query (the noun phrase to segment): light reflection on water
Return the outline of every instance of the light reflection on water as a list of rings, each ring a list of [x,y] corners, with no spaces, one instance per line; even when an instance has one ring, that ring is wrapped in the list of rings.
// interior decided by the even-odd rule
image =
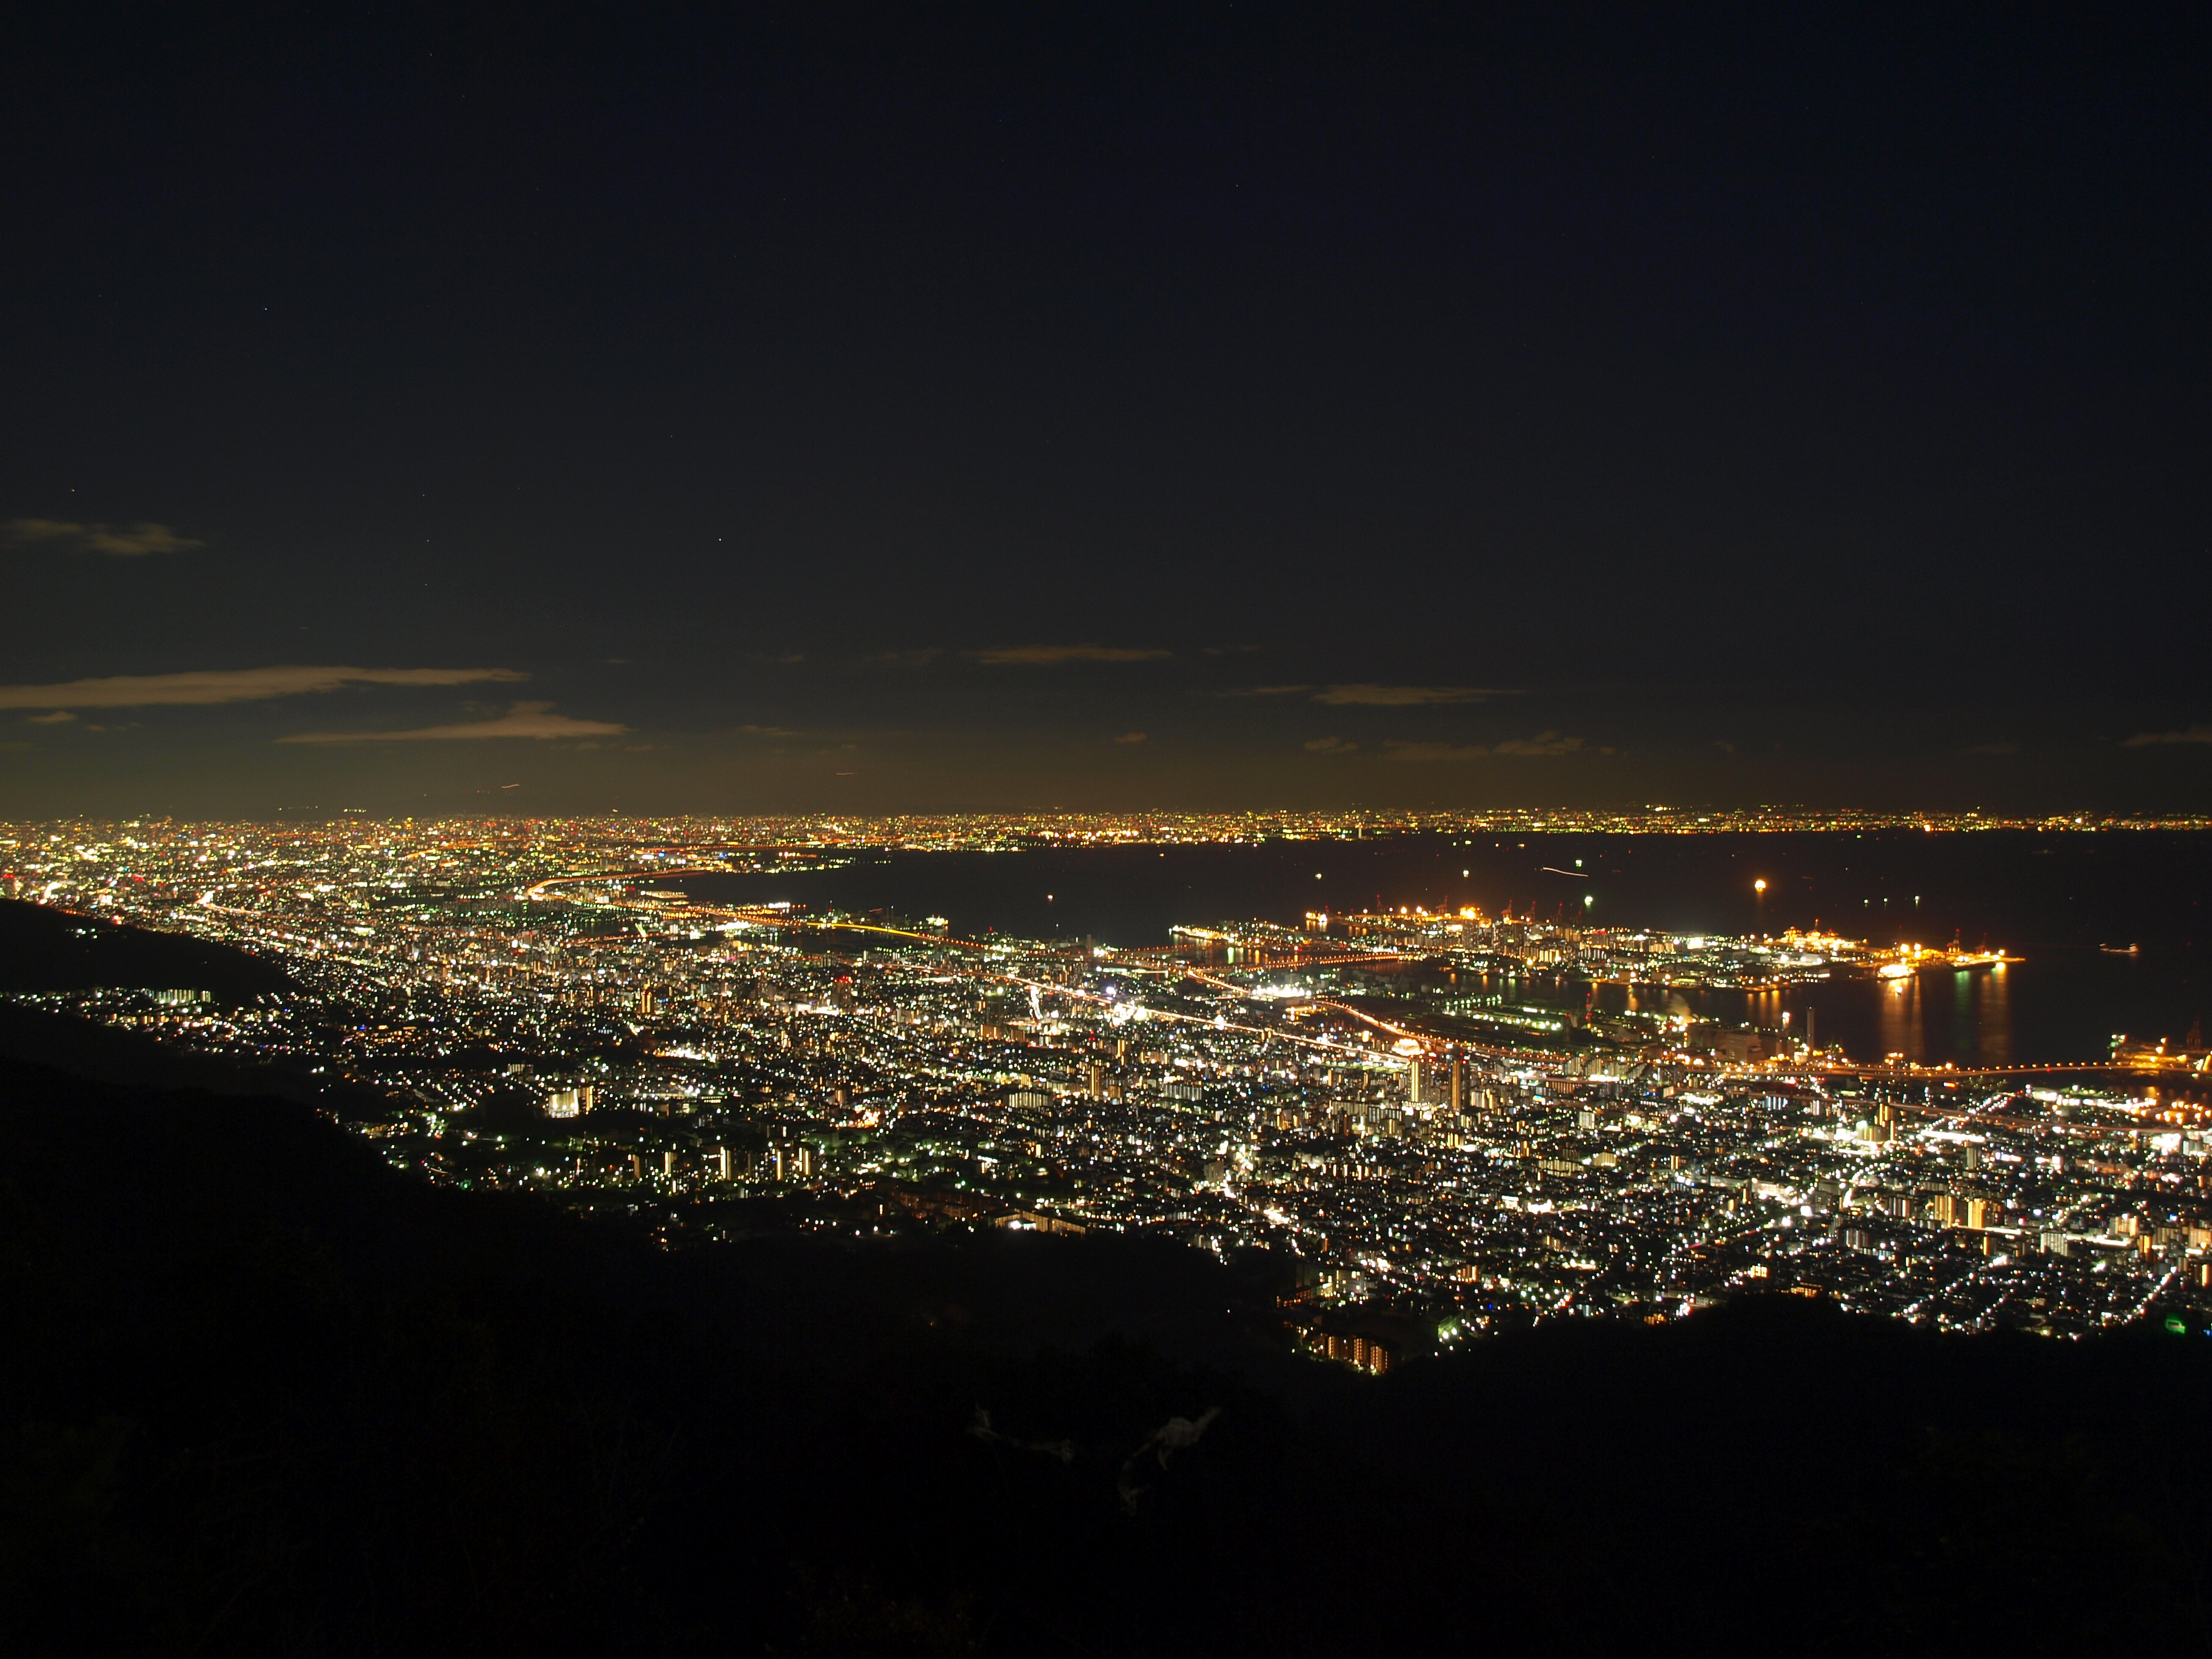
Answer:
[[[1591,1005],[1600,1012],[1630,1012],[1783,1032],[1795,1041],[1808,1036],[1822,1049],[1840,1048],[1847,1059],[1864,1063],[1899,1054],[1915,1063],[1984,1066],[2103,1059],[2105,1044],[2090,1033],[2046,1032],[2051,1041],[2026,1044],[2027,1053],[2016,1053],[2013,1006],[2014,984],[2028,969],[2014,963],[2003,969],[1933,971],[1900,980],[1850,979],[1753,990],[1605,983],[1595,986]],[[1546,974],[1527,976],[1463,975],[1462,987],[1498,998],[1508,1010],[1520,1005],[1578,1010],[1589,989],[1578,981]],[[2063,973],[2045,975],[2063,994]]]
[[[2111,1056],[2112,1041],[2149,1001],[2142,983],[2148,972],[2137,958],[2090,951],[2055,950],[2036,959],[1972,969],[1936,969],[1899,980],[1848,978],[1760,989],[1586,982],[1556,975],[1461,975],[1455,988],[1493,999],[1508,1012],[1522,1006],[1579,1013],[1586,1004],[1600,1012],[1638,1012],[1787,1034],[1794,1042],[1810,1032],[1815,1045],[1857,1064],[1877,1063],[1895,1054],[1923,1065],[1969,1067],[2102,1063]],[[2196,1017],[2189,1003],[2136,1024],[2133,1036],[2179,1038]]]
[[[1925,1021],[1918,975],[1905,979],[1875,982],[1880,1032],[1880,1058],[1899,1054],[1910,1061],[1919,1062],[1926,1060]]]
[[[1972,983],[1976,1006],[1972,1025],[1978,1037],[1977,1060],[1984,1066],[2008,1064],[2013,1062],[2010,1002],[2011,971],[1995,971],[1963,976]]]
[[[1915,937],[2001,942],[2027,956],[2004,969],[1934,970],[1903,982],[1837,979],[1768,993],[1598,986],[1596,1005],[1777,1027],[1787,1012],[1793,1036],[1812,1018],[1818,1043],[1863,1063],[1898,1052],[1930,1064],[2002,1065],[2102,1062],[2116,1034],[2179,1042],[2196,1021],[2212,1024],[2212,938],[2205,938],[2207,838],[1814,837],[1588,837],[1573,844],[1427,836],[1397,842],[1289,843],[1024,852],[900,854],[828,870],[691,878],[674,883],[717,903],[785,901],[865,912],[878,906],[952,917],[955,932],[1048,938],[1091,932],[1111,945],[1157,946],[1176,922],[1258,917],[1294,925],[1320,890],[1363,902],[1495,903],[1556,878],[1538,870],[1580,855],[1607,866],[1596,916],[1690,932],[1753,924],[1754,917],[1716,908],[1753,859],[1791,860],[1802,915],[1770,907],[1769,925],[1813,922],[1826,904],[1856,894],[1878,903],[1886,893],[1938,895]],[[1481,981],[1481,994],[1579,1012],[1588,988],[1543,975]],[[1903,935],[1875,927],[1871,907],[1863,931],[1882,942]],[[2100,941],[2144,941],[2141,952],[2099,950]],[[1479,976],[1462,974],[1454,990],[1474,993]]]
[[[2102,1060],[2107,1048],[2102,1034],[2083,1026],[2081,1008],[2072,1008],[2070,1019],[2047,1021],[2024,1042],[2014,1028],[2014,990],[2035,976],[2036,964],[2014,964],[2001,969],[1931,971],[1900,980],[1851,979],[1755,990],[1607,984],[1598,987],[1595,1005],[1600,1010],[1645,1012],[1786,1031],[1794,1040],[1808,1034],[1822,1048],[1840,1048],[1851,1060],[1869,1063],[1898,1054],[1916,1063],[1983,1066]],[[2074,1002],[2068,969],[2056,964],[2041,974],[2043,1000]]]

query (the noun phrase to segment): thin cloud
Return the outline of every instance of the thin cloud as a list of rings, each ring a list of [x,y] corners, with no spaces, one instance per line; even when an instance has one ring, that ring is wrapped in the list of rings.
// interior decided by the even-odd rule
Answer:
[[[1352,684],[1332,685],[1316,694],[1312,701],[1328,705],[1395,707],[1471,703],[1495,697],[1521,695],[1517,690],[1461,686],[1419,686]]]
[[[2019,752],[2019,744],[2008,741],[2000,741],[1964,748],[1960,752],[1967,754],[2003,757],[2014,755]],[[2208,738],[2212,740],[2212,734],[2208,734]]]
[[[258,669],[199,671],[160,675],[107,677],[55,684],[0,686],[0,708],[39,708],[52,709],[218,704],[261,700],[337,690],[351,684],[441,686],[527,679],[526,673],[506,669],[370,669],[345,666],[286,665]]]
[[[1504,741],[1496,745],[1493,752],[1502,756],[1553,756],[1577,752],[1584,747],[1584,739],[1577,737],[1564,737],[1556,731],[1546,731],[1534,738]]]
[[[342,744],[371,742],[520,738],[538,739],[609,736],[626,733],[630,728],[620,724],[580,720],[550,713],[550,702],[519,702],[506,714],[489,720],[401,731],[377,731],[299,733],[276,739],[283,744]]]
[[[1012,647],[972,651],[965,654],[984,665],[1054,665],[1073,662],[1134,662],[1167,658],[1173,654],[1167,649],[1110,647],[1091,644]]]
[[[1235,688],[1221,690],[1215,695],[1225,697],[1269,697],[1295,695],[1314,689],[1310,684],[1297,684]]]
[[[2197,723],[2183,731],[2138,733],[2124,740],[2123,746],[2132,747],[2177,744],[2212,744],[2212,726]]]
[[[1385,744],[1394,758],[1411,762],[1462,762],[1493,757],[1552,757],[1580,752],[1585,749],[1585,739],[1577,737],[1565,737],[1555,731],[1546,731],[1533,738],[1506,740],[1489,748],[1480,744],[1455,744],[1448,743],[1392,740]],[[1613,751],[1607,748],[1598,752],[1610,754]]]
[[[1110,740],[1117,744],[1137,744],[1147,741],[1147,734],[1143,732],[1131,732],[1114,738]]]
[[[1358,744],[1339,737],[1332,736],[1309,740],[1303,745],[1306,750],[1319,753],[1347,753],[1358,750]]]
[[[76,716],[68,709],[57,709],[48,713],[31,715],[26,717],[28,723],[49,725],[74,721]]]
[[[1391,740],[1385,744],[1393,759],[1418,763],[1456,762],[1472,761],[1487,757],[1491,751],[1480,744],[1458,745],[1447,743]]]
[[[9,543],[21,545],[62,544],[71,550],[125,557],[187,551],[205,546],[203,541],[181,536],[168,526],[143,521],[124,529],[103,524],[66,521],[34,518],[19,518],[9,520],[0,532]]]

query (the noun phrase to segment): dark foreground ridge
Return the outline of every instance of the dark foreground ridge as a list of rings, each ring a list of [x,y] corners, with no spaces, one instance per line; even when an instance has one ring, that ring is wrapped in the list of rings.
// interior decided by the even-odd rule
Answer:
[[[844,1246],[781,1238],[673,1252],[527,1199],[427,1188],[302,1105],[103,1085],[13,1062],[0,1068],[0,1377],[6,1424],[0,1480],[9,1650],[19,1653],[1267,1654],[1511,1650],[1880,1652],[2185,1650],[2208,1638],[2212,1341],[2155,1333],[2079,1346],[2015,1339],[1942,1341],[1790,1298],[1737,1305],[1668,1329],[1546,1328],[1370,1382],[1232,1342],[1212,1316],[1251,1290],[1200,1252],[1115,1240],[998,1237]]]
[[[282,965],[253,953],[183,934],[157,932],[28,902],[0,900],[0,995],[124,988],[192,989],[226,1006],[299,988]],[[0,1000],[0,1057],[52,1066],[103,1082],[276,1096],[358,1114],[376,1112],[381,1104],[371,1093],[297,1065],[244,1066],[222,1057],[191,1052],[157,1038],[17,1001]]]
[[[0,993],[76,989],[115,986],[204,988],[229,1000],[294,988],[290,976],[277,964],[237,949],[184,935],[112,924],[106,920],[24,901],[0,901]]]

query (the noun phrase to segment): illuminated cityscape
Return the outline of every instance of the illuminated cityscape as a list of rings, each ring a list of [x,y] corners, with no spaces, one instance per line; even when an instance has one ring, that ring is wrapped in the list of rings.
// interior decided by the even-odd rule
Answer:
[[[26,9],[10,15],[0,146],[0,1655],[236,1659],[1304,1659],[1305,1655],[1919,1658],[2212,1650],[2212,687],[2205,674],[2208,54],[2188,7],[767,6]]]
[[[830,867],[868,848],[1015,848],[1056,841],[1212,841],[1389,833],[1366,820],[624,821],[17,825],[5,833],[9,893],[101,921],[193,934],[281,963],[298,989],[222,1000],[198,987],[114,988],[19,997],[246,1065],[362,1090],[382,1105],[348,1116],[392,1163],[441,1184],[521,1189],[647,1217],[671,1245],[775,1224],[874,1237],[945,1226],[1159,1233],[1225,1256],[1258,1246],[1297,1264],[1285,1332],[1309,1350],[1366,1367],[1559,1316],[1665,1322],[1751,1288],[1953,1329],[2017,1328],[2068,1337],[2212,1303],[2208,1122],[2188,1085],[2208,1070],[2204,1044],[2134,1045],[2100,1065],[1961,1069],[1843,1052],[1814,1030],[1730,1025],[1692,1013],[1680,991],[2006,974],[2006,951],[1873,945],[1826,932],[1713,938],[1415,906],[1274,921],[1195,918],[1155,943],[957,937],[942,918],[707,901],[684,890],[687,876]]]

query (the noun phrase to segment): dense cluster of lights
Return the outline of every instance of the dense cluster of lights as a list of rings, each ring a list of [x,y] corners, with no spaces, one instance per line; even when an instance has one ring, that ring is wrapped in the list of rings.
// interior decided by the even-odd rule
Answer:
[[[281,961],[301,990],[230,1001],[169,986],[32,998],[246,1063],[347,1085],[386,1104],[359,1117],[392,1161],[440,1182],[514,1187],[653,1214],[671,1237],[728,1230],[763,1200],[809,1225],[865,1231],[934,1224],[1163,1231],[1212,1250],[1267,1245],[1302,1264],[1293,1317],[1316,1350],[1377,1367],[1405,1346],[1559,1316],[1667,1319],[1747,1286],[1822,1295],[1861,1310],[1964,1328],[2003,1324],[2073,1335],[2204,1297],[2212,1256],[2201,1124],[2174,1102],[2103,1089],[2034,1090],[1902,1066],[1851,1067],[1802,1040],[1528,999],[1515,989],[1534,972],[1640,985],[1760,986],[1949,963],[1950,952],[1874,950],[1830,933],[1719,939],[1419,908],[1188,927],[1149,948],[952,936],[942,917],[853,916],[696,900],[685,872],[819,866],[863,847],[977,847],[1379,832],[1381,820],[1279,818],[477,822],[15,826],[0,835],[9,893],[74,912],[223,941]],[[1413,963],[1427,964],[1421,996],[1392,989]]]

